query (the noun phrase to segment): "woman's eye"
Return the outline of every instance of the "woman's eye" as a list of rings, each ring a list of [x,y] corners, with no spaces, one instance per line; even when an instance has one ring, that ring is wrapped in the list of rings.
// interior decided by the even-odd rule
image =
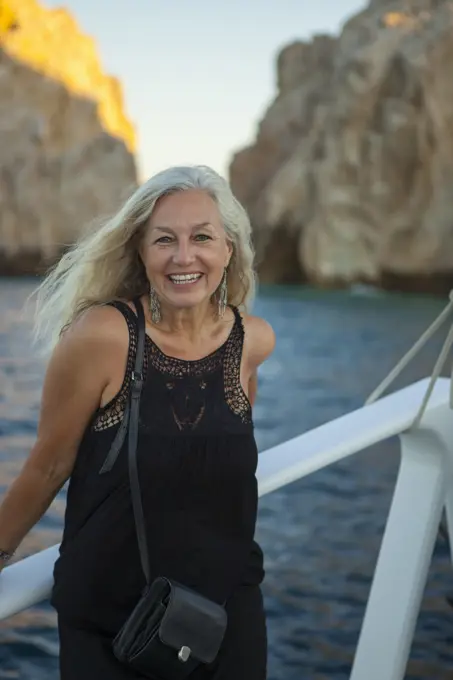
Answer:
[[[205,234],[198,234],[195,238],[196,240],[201,241],[210,240],[211,238],[209,235]]]
[[[164,236],[157,239],[156,243],[164,243],[162,244],[168,243],[171,241],[171,237],[168,236]]]

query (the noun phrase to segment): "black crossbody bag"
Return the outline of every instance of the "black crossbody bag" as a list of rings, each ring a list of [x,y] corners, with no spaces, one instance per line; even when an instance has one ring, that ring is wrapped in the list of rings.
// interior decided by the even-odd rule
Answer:
[[[141,301],[133,301],[137,310],[138,324],[137,350],[131,388],[130,403],[124,417],[128,419],[128,460],[132,502],[141,563],[146,581],[146,586],[137,605],[113,641],[113,652],[117,659],[133,668],[144,676],[157,680],[184,680],[200,665],[213,662],[218,654],[227,627],[227,615],[224,607],[208,599],[196,592],[166,577],[159,577],[150,583],[149,557],[137,462],[137,448],[140,398],[143,384],[143,363],[145,343],[145,321]]]

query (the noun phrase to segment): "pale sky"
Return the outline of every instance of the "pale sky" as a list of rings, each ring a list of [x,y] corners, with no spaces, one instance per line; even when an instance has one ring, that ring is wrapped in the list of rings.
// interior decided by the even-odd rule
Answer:
[[[200,163],[209,165],[226,176],[232,153],[253,141],[257,124],[275,95],[275,62],[279,48],[297,39],[308,39],[315,33],[337,34],[345,20],[366,6],[363,0],[64,0],[43,0],[49,8],[64,5],[73,13],[83,31],[95,37],[104,69],[122,81],[126,110],[138,132],[138,159],[140,176],[144,178],[170,165]]]

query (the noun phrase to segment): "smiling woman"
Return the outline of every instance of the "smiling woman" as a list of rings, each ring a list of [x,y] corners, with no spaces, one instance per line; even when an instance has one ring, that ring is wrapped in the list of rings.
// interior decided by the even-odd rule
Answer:
[[[257,455],[252,416],[257,369],[273,350],[274,334],[267,322],[246,313],[254,291],[253,253],[249,219],[224,180],[208,167],[171,168],[147,181],[109,222],[77,243],[49,275],[38,291],[36,334],[52,351],[44,386],[37,440],[22,470],[0,507],[0,567],[44,512],[66,480],[70,478],[63,539],[55,569],[52,601],[59,617],[61,680],[129,680],[143,678],[209,680],[264,680],[266,676],[266,629],[260,585],[264,575],[262,550],[254,540],[257,505]]]
[[[190,308],[212,298],[219,290],[223,313],[226,305],[227,271],[233,250],[232,242],[227,238],[216,203],[208,194],[200,190],[193,190],[166,196],[160,199],[154,210],[144,235],[140,251],[150,285],[150,290],[155,306],[158,299],[161,304],[173,306],[181,310]]]

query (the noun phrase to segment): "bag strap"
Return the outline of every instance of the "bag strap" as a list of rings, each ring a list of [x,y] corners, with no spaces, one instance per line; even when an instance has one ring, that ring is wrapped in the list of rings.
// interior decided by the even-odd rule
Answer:
[[[123,416],[118,430],[103,464],[98,473],[100,475],[105,474],[110,472],[117,460],[127,436],[128,432],[130,411],[130,401],[128,400],[125,405]],[[130,347],[132,347],[132,333],[137,331],[133,331],[130,327],[131,322],[136,328],[137,324],[137,316],[126,303],[116,300],[108,304],[118,309],[124,317],[127,323],[130,337],[129,342]],[[129,363],[129,355],[128,360]]]
[[[139,479],[137,456],[140,398],[144,380],[143,375],[143,367],[145,343],[145,320],[143,308],[140,299],[135,299],[134,303],[137,313],[138,328],[137,341],[137,346],[134,369],[132,374],[130,398],[129,430],[128,435],[128,462],[132,501],[141,565],[148,585],[150,581],[150,573],[148,549],[142,500]]]

